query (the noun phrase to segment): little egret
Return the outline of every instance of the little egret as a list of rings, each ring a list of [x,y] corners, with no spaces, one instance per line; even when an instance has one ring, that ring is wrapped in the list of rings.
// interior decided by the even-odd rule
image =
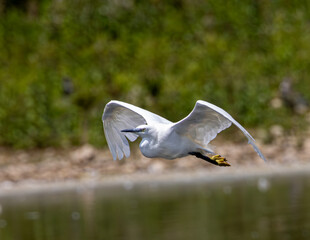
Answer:
[[[143,155],[149,158],[158,158],[173,159],[193,155],[197,157],[219,166],[230,166],[225,158],[218,155],[214,155],[209,157],[205,154],[214,154],[208,143],[215,138],[219,132],[231,126],[231,122],[238,127],[248,139],[248,143],[252,145],[254,149],[263,160],[267,161],[256,145],[254,139],[232,116],[222,109],[206,101],[198,100],[192,112],[186,117],[178,122],[174,123],[158,115],[133,105],[121,101],[111,100],[105,107],[102,117],[104,131],[108,145],[114,160],[118,159],[122,159],[125,155],[127,159],[130,155],[130,147],[127,139],[134,141],[140,136],[142,139],[139,146]]]

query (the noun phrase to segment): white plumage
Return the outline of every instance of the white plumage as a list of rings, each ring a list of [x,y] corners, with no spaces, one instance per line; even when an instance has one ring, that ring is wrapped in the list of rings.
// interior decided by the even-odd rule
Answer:
[[[238,127],[248,139],[248,143],[252,145],[254,149],[262,159],[267,161],[256,145],[253,138],[232,116],[222,109],[206,101],[198,100],[192,112],[186,117],[178,122],[174,123],[158,115],[133,105],[124,102],[112,100],[105,107],[102,117],[104,131],[108,145],[114,160],[121,159],[126,155],[127,159],[130,155],[130,148],[127,138],[131,141],[135,141],[139,135],[142,139],[140,145],[140,149],[143,155],[147,157],[158,157],[172,159],[186,156],[195,153],[204,154],[213,152],[208,144],[216,137],[218,133],[231,126],[231,122]]]

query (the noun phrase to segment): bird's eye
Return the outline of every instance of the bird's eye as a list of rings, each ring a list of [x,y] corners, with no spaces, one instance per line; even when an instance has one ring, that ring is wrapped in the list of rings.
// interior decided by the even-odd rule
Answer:
[[[141,128],[141,132],[145,132],[146,130],[146,128],[143,128],[142,130]]]

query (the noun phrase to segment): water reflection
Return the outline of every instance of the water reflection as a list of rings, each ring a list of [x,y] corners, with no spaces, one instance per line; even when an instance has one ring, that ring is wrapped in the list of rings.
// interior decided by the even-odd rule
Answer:
[[[262,178],[247,180],[241,180],[231,183],[225,181],[216,184],[206,183],[169,186],[131,186],[125,189],[95,188],[64,193],[27,196],[15,198],[0,199],[0,240],[17,239],[33,240],[50,239],[113,239],[117,240],[162,239],[215,239],[248,239],[310,239],[310,177],[304,176],[291,176],[286,178]]]

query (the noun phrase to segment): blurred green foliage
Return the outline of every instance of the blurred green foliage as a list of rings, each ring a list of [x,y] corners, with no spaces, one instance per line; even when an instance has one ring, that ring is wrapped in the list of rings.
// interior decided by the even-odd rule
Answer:
[[[247,127],[267,128],[274,124],[280,124],[289,129],[300,116],[292,119],[292,113],[284,107],[274,109],[270,105],[271,100],[278,96],[278,87],[284,77],[291,77],[297,90],[310,100],[310,1],[284,0],[271,1],[263,0],[228,1],[220,0],[154,0],[150,1],[118,0],[48,0],[42,1],[28,0],[31,7],[20,6],[20,1],[0,9],[0,144],[18,147],[64,146],[86,142],[101,146],[105,144],[101,121],[101,115],[105,105],[111,99],[123,100],[148,109],[175,121],[187,115],[193,107],[197,99],[207,100],[227,110],[239,121]],[[65,87],[66,80],[70,85]]]

